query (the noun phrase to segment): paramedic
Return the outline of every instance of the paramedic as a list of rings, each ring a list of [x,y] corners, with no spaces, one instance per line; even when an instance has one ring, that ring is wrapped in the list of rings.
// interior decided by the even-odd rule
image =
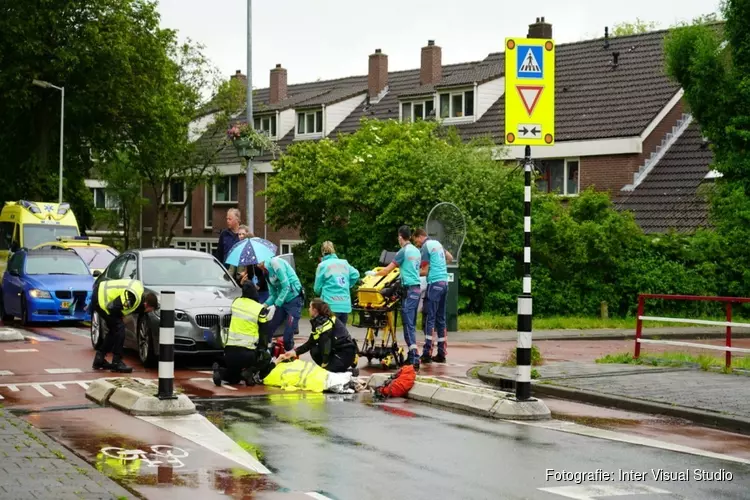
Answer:
[[[420,267],[420,251],[410,242],[411,234],[409,227],[404,225],[398,229],[398,240],[401,248],[392,262],[386,267],[377,272],[367,271],[366,275],[386,276],[396,267],[400,268],[401,283],[406,292],[402,306],[404,338],[408,348],[407,363],[419,368],[419,360],[416,339],[416,321],[421,291],[419,275]]]
[[[298,328],[299,321],[304,303],[304,292],[300,281],[295,271],[287,261],[280,257],[275,257],[263,262],[257,266],[267,273],[267,280],[269,288],[269,296],[263,305],[275,307],[269,328],[272,336],[281,323],[286,322],[283,337],[285,350],[290,352],[294,347],[294,336]]]
[[[100,281],[96,286],[92,295],[92,301],[88,308],[97,313],[107,326],[107,334],[97,342],[95,358],[92,365],[92,369],[109,369],[114,372],[125,373],[131,373],[133,368],[128,366],[122,361],[125,333],[124,317],[134,313],[148,313],[154,311],[158,306],[157,297],[152,293],[144,294],[144,286],[139,280],[123,279],[119,280]],[[106,356],[109,352],[113,352],[113,359],[111,363],[107,362]]]
[[[454,259],[451,254],[444,249],[441,243],[428,237],[424,229],[417,229],[414,234],[414,238],[417,245],[421,250],[421,261],[427,265],[421,270],[420,274],[427,277],[427,289],[425,297],[425,340],[421,362],[426,364],[433,362],[446,363],[447,345],[446,308],[448,285],[448,277],[446,261],[450,262]],[[437,355],[432,357],[432,346],[433,336],[437,330]]]
[[[227,340],[224,351],[224,359],[225,367],[220,367],[218,362],[213,364],[213,380],[216,386],[220,386],[223,379],[232,385],[244,380],[247,386],[259,384],[267,373],[259,373],[263,367],[268,365],[271,359],[268,349],[268,309],[259,303],[257,288],[252,281],[245,279],[242,286],[242,296],[234,300],[231,307],[232,314]]]
[[[308,340],[302,345],[283,354],[277,359],[277,363],[298,357],[309,351],[314,361],[321,367],[330,372],[345,372],[351,368],[354,377],[358,375],[358,371],[354,365],[356,358],[356,345],[347,330],[345,324],[335,317],[329,306],[321,298],[315,298],[310,303],[309,310],[312,328],[312,332]]]
[[[333,243],[327,240],[322,246],[322,260],[317,268],[314,286],[314,293],[320,296],[328,305],[337,318],[346,326],[348,319],[348,315],[352,310],[352,306],[350,289],[355,286],[360,277],[360,272],[346,261],[337,257]]]

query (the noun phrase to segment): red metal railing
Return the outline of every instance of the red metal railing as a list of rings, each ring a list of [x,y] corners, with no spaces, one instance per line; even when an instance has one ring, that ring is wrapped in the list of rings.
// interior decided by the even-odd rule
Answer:
[[[746,349],[733,347],[731,342],[732,326],[750,328],[750,324],[732,322],[732,303],[750,303],[750,298],[732,297],[717,297],[682,295],[642,294],[638,298],[637,318],[634,357],[639,359],[641,343],[648,343],[674,345],[717,350],[724,350],[726,367],[731,367],[732,359],[731,352],[743,352],[750,353],[750,349]],[[646,339],[642,338],[643,320],[707,325],[714,326],[725,326],[726,330],[725,347],[686,342]],[[644,316],[645,302],[648,299],[678,300],[685,301],[706,301],[726,303],[725,313],[726,317],[726,322],[677,318]]]

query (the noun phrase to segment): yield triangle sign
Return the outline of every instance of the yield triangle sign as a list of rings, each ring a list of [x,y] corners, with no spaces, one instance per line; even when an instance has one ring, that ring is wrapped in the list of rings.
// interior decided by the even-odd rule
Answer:
[[[525,85],[517,85],[517,89],[524,105],[529,116],[531,117],[544,87],[543,86]]]

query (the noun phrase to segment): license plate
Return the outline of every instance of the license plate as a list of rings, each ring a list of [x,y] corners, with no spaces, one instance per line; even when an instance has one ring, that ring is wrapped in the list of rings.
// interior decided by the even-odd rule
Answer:
[[[63,301],[61,304],[61,308],[70,308],[71,303],[67,301]]]

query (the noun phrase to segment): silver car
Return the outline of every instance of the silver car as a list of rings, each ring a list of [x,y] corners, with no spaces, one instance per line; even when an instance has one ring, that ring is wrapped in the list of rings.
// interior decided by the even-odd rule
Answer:
[[[217,259],[210,254],[189,250],[165,248],[132,250],[119,255],[96,280],[95,285],[102,281],[118,279],[136,279],[142,282],[147,292],[154,292],[159,298],[162,291],[175,291],[175,337],[174,342],[176,354],[202,354],[221,353],[231,319],[231,305],[234,299],[241,296],[241,289]],[[153,313],[128,315],[125,319],[126,332],[125,347],[137,350],[141,362],[146,366],[153,366],[158,362],[159,344],[159,310]],[[95,349],[106,331],[106,326],[97,312],[93,310],[91,321],[91,340]]]

